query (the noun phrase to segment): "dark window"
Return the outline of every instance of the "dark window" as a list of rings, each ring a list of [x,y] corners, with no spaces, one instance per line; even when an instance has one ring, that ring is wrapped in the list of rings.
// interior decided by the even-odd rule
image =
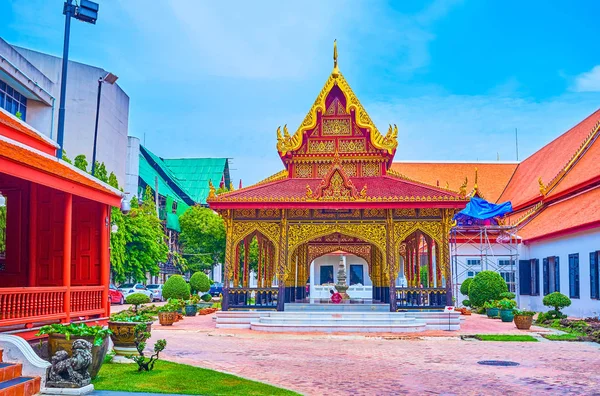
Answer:
[[[580,298],[580,290],[579,267],[579,254],[569,254],[569,290],[570,298]]]
[[[590,297],[593,299],[600,299],[600,264],[600,251],[590,252]]]
[[[320,269],[320,280],[321,284],[334,283],[333,270],[333,266],[331,265],[327,265],[325,266],[321,266]]]
[[[519,260],[519,293],[522,295],[531,295],[532,285],[532,279],[531,260]]]
[[[0,80],[0,107],[3,108],[15,116],[19,116],[21,120],[26,121],[26,113],[27,101],[26,97],[22,95],[6,83]]]
[[[531,295],[537,296],[540,294],[539,279],[539,259],[532,259],[530,260],[531,266],[530,270],[531,272]]]
[[[551,256],[543,259],[543,291],[544,295],[554,292],[560,292],[560,279],[559,260],[559,256]]]
[[[515,274],[514,272],[506,271],[500,271],[500,274],[505,281],[506,281],[508,288],[510,292],[515,292]]]
[[[363,265],[350,265],[350,285],[361,284],[359,285],[364,285],[364,274]]]

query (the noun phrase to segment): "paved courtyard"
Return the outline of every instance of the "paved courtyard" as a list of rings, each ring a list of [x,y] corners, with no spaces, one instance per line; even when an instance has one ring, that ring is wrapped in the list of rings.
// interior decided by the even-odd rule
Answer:
[[[157,324],[152,328],[153,339],[166,338],[168,343],[162,358],[230,373],[294,390],[307,395],[437,394],[454,395],[504,395],[508,394],[549,395],[583,394],[588,395],[600,395],[600,345],[587,343],[541,341],[537,342],[485,342],[461,340],[460,335],[481,333],[524,334],[511,324],[475,315],[466,319],[460,332],[431,331],[414,335],[377,335],[269,334],[245,330],[216,329],[212,316],[199,316],[185,319],[171,327],[163,327]],[[498,367],[478,365],[480,360],[509,360],[521,364],[516,367]],[[538,328],[529,334],[539,336],[538,331],[548,331]]]

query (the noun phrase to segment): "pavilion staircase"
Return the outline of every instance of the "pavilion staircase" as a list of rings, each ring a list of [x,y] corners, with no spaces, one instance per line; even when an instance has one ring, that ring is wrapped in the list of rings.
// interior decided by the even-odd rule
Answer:
[[[3,363],[3,350],[0,348],[0,396],[19,395],[27,396],[39,394],[41,385],[40,377],[26,377],[22,376],[22,363]]]

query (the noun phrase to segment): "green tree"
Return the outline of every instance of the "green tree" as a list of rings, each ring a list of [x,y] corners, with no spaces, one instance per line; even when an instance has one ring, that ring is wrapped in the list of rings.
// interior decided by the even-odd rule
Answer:
[[[0,206],[0,254],[4,254],[6,251],[6,231],[7,207],[5,206]]]
[[[163,227],[160,220],[156,215],[155,204],[151,188],[147,186],[143,202],[140,207],[133,199],[131,211],[125,218],[125,273],[126,277],[139,281],[145,279],[146,273],[157,275],[159,271],[158,262],[165,262],[168,256],[168,248],[165,238]]]
[[[68,164],[73,164],[72,160],[67,156],[66,150],[63,150],[62,156],[62,160],[65,162],[70,163]]]
[[[87,172],[88,162],[85,155],[81,154],[80,154],[76,156],[74,160],[74,166],[84,171],[85,172]]]
[[[505,280],[496,272],[487,270],[478,273],[470,284],[468,293],[469,299],[472,305],[478,307],[482,307],[485,302],[489,302],[499,300],[501,294],[508,291],[508,288]]]
[[[101,163],[97,161],[96,162],[96,163],[93,176],[106,183],[108,183],[109,179],[108,178],[108,172],[107,172],[105,164],[103,162]]]
[[[180,218],[181,231],[179,240],[182,246],[182,252],[187,261],[187,264],[190,271],[195,272],[210,269],[217,263],[223,263],[226,243],[224,223],[220,216],[210,209],[199,206],[193,206],[188,209]]]
[[[423,287],[428,287],[429,283],[429,271],[428,266],[424,265],[423,264],[420,268],[420,282]]]

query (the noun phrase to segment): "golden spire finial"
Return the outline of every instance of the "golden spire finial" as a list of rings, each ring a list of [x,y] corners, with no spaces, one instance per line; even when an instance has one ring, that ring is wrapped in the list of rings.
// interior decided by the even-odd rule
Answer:
[[[207,199],[208,200],[216,198],[216,190],[210,179],[209,178],[209,183],[208,181],[209,187],[209,193]]]
[[[466,190],[468,182],[468,178],[466,177],[465,176],[465,180],[463,183],[460,187],[459,192],[459,196],[463,198],[466,197]]]
[[[478,188],[478,169],[476,166],[475,171],[475,175],[474,188],[474,192],[477,192]]]
[[[337,78],[338,74],[339,76],[338,61],[337,42],[337,40],[334,40],[334,49],[333,53],[334,67],[332,74],[334,78]]]

